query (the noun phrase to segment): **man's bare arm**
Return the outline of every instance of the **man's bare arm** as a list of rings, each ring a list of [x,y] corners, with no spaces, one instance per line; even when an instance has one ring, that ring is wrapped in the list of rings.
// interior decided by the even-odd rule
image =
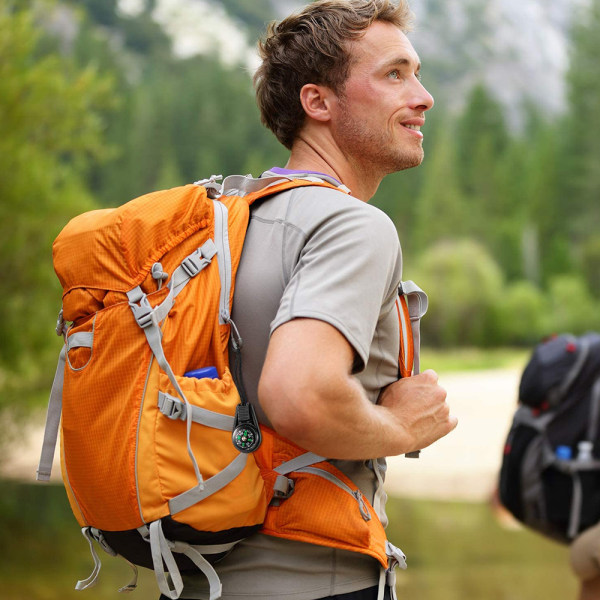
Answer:
[[[432,371],[393,383],[383,391],[378,406],[371,403],[357,379],[350,374],[355,353],[344,336],[331,325],[315,319],[295,319],[277,328],[271,338],[259,385],[259,401],[276,431],[307,450],[331,458],[360,460],[382,456],[392,456],[424,448],[453,430],[458,421],[449,414],[445,390],[438,385],[436,374]]]

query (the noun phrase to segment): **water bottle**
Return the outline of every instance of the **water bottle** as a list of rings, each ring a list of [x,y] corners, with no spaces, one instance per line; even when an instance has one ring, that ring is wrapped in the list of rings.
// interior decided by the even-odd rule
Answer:
[[[217,369],[213,366],[208,366],[210,367],[206,367],[189,371],[183,374],[186,377],[191,377],[200,379],[205,378],[218,379],[219,377]]]
[[[577,446],[578,448],[577,461],[589,461],[593,460],[592,449],[593,451],[593,442],[585,440],[579,442]]]

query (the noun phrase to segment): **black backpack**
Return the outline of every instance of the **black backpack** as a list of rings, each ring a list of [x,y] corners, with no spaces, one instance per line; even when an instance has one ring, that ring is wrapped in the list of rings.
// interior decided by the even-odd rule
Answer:
[[[535,530],[560,542],[568,543],[581,532],[600,521],[600,333],[589,333],[579,337],[562,335],[537,345],[522,375],[519,391],[519,406],[515,414],[507,439],[500,473],[499,490],[501,502],[518,520]]]

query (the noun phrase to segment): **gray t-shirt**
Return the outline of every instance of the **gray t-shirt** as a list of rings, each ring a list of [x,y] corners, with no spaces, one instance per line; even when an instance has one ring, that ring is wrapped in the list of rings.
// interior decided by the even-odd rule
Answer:
[[[257,389],[270,335],[277,327],[295,318],[315,318],[329,323],[342,333],[355,350],[355,374],[372,402],[376,402],[381,389],[398,378],[399,326],[395,306],[402,269],[401,251],[395,225],[382,211],[341,191],[318,187],[296,188],[254,204],[236,281],[233,317],[243,339],[242,366],[244,384],[261,422],[270,425],[258,403]],[[257,534],[239,544],[216,568],[223,585],[223,599],[260,598],[295,600],[308,600],[360,590],[378,584],[379,562],[365,555]],[[367,498],[373,503],[377,486],[373,465],[385,472],[385,461],[331,461],[359,486]],[[205,583],[202,576],[185,578],[184,598],[204,598]],[[379,494],[374,506],[385,526],[387,520],[384,512],[385,494]]]

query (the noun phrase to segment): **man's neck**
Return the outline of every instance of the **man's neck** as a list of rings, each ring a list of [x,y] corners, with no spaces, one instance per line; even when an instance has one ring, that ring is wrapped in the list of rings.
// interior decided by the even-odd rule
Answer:
[[[284,168],[305,171],[315,171],[329,175],[338,180],[350,189],[353,196],[367,202],[372,198],[376,191],[382,178],[372,173],[365,173],[353,166],[351,161],[335,148],[326,148],[326,144],[318,145],[300,137],[294,144],[288,161]]]

